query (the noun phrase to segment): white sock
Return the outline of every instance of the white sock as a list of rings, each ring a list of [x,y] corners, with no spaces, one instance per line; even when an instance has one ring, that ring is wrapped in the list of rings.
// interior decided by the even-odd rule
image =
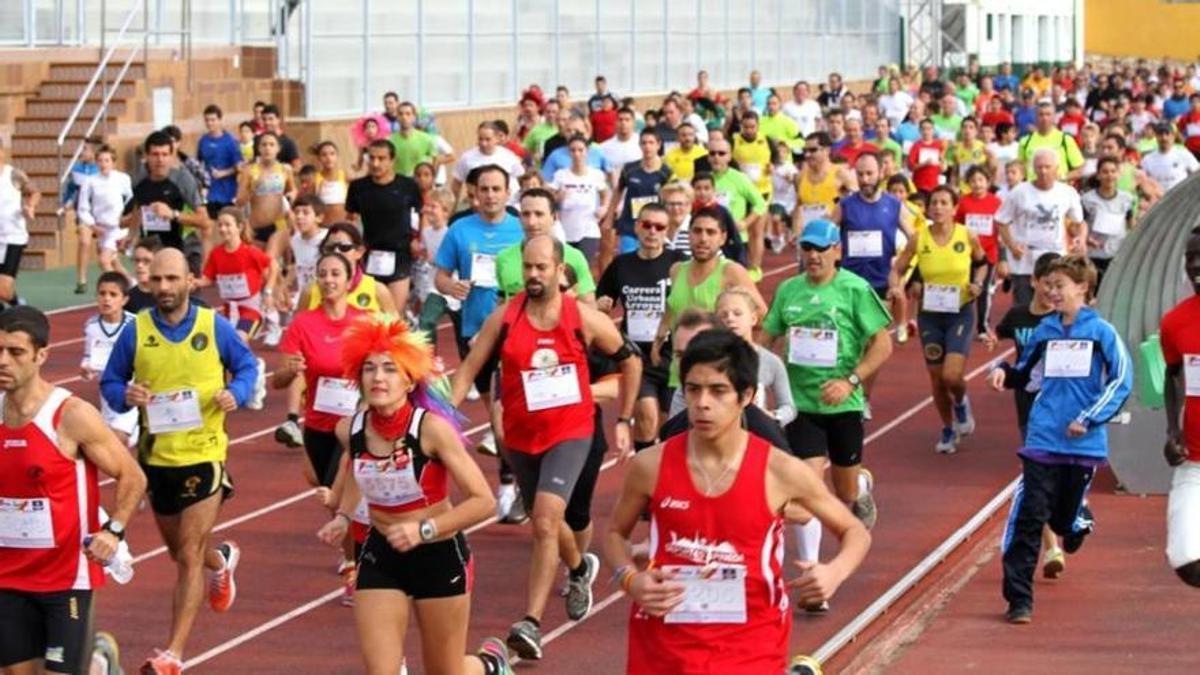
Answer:
[[[858,490],[860,494],[868,493],[871,492],[871,486],[867,478],[866,474],[860,471],[857,476]]]
[[[792,525],[792,527],[796,542],[797,554],[801,561],[815,562],[819,561],[820,547],[822,535],[822,526],[820,521],[814,517],[808,523]]]

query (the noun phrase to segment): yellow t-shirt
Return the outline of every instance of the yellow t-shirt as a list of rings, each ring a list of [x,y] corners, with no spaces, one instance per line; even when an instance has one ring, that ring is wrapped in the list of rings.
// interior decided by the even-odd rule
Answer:
[[[378,283],[373,277],[365,273],[361,273],[359,280],[347,293],[348,305],[371,312],[380,312],[381,308],[379,304],[377,295]],[[318,285],[314,280],[310,288],[308,309],[315,309],[321,306],[322,299]]]
[[[760,193],[769,201],[772,191],[770,164],[772,156],[770,143],[765,134],[759,133],[754,140],[747,140],[740,134],[734,134],[733,139],[732,158],[737,164],[738,169],[748,177]]]
[[[677,146],[666,152],[663,161],[670,169],[674,178],[690,182],[694,175],[694,161],[707,155],[707,150],[699,145],[693,145],[690,150],[684,151],[681,147]]]
[[[959,307],[967,303],[972,263],[972,253],[970,243],[969,231],[963,224],[955,224],[950,238],[945,245],[938,245],[934,239],[931,226],[917,230],[917,240],[916,257],[923,282],[928,293],[930,285],[953,286],[959,289]]]

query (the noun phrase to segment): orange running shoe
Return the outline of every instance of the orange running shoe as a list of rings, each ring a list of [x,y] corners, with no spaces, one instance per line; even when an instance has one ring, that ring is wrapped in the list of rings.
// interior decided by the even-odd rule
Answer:
[[[147,659],[141,667],[140,671],[141,675],[181,675],[183,665],[180,660],[173,652],[155,649],[154,655]]]
[[[216,550],[223,557],[224,565],[222,569],[211,576],[209,586],[209,604],[213,611],[220,613],[228,611],[236,599],[236,585],[234,574],[240,558],[240,549],[233,541],[226,541],[219,545]]]

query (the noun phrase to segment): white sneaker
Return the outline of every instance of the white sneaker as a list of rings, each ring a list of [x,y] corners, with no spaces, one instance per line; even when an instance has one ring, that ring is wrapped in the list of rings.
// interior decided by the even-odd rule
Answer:
[[[472,401],[478,401],[481,397],[479,392],[473,384],[467,395],[467,400]]]
[[[512,484],[503,484],[499,486],[497,494],[497,518],[502,520],[507,517],[517,498],[516,486]]]
[[[864,421],[868,421],[872,420],[873,415],[871,405],[869,401],[865,401],[862,415]]]
[[[898,344],[905,344],[909,339],[909,330],[906,322],[901,322],[897,327],[897,336],[896,340]]]
[[[263,317],[264,331],[262,341],[265,346],[273,348],[278,346],[282,339],[283,331],[279,315],[277,311],[273,310],[265,313]]]
[[[498,456],[498,452],[496,440],[494,432],[489,429],[481,439],[476,447],[476,451],[480,454],[494,457]]]
[[[252,410],[263,410],[266,395],[265,368],[264,360],[256,357],[256,365],[257,373],[253,392],[246,404],[246,408]]]

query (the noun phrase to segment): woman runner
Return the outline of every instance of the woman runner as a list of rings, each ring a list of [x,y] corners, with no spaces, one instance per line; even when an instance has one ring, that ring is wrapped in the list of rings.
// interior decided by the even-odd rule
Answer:
[[[958,197],[952,188],[939,185],[931,191],[929,199],[929,226],[919,231],[897,257],[889,281],[889,295],[904,293],[900,280],[912,259],[916,259],[924,287],[918,325],[934,400],[944,426],[935,448],[940,453],[955,453],[960,438],[973,432],[975,424],[966,394],[965,364],[974,335],[974,301],[981,293],[987,270],[984,266],[972,267],[984,259],[984,251],[975,234],[954,220]]]
[[[315,177],[316,193],[323,205],[323,216],[327,222],[340,222],[346,219],[345,201],[348,189],[348,180],[345,172],[339,165],[339,155],[337,146],[331,141],[321,141],[313,148],[318,160],[318,172]]]
[[[372,526],[360,559],[354,612],[366,671],[370,675],[395,675],[404,663],[404,642],[410,611],[415,612],[421,635],[423,663],[426,672],[477,675],[511,674],[506,647],[499,639],[487,638],[476,655],[464,657],[473,580],[473,562],[463,531],[487,519],[496,505],[481,471],[465,450],[456,415],[432,388],[435,374],[433,351],[423,333],[412,333],[403,321],[385,317],[361,317],[342,336],[343,376],[358,382],[368,406],[350,418],[338,421],[335,433],[346,453],[341,466],[356,479],[346,482],[336,516],[319,531],[319,538],[335,547],[343,541],[359,498],[367,500]],[[454,506],[447,495],[451,477],[464,499]]]
[[[291,167],[276,160],[280,150],[279,137],[271,132],[265,132],[256,139],[258,159],[250,164],[239,175],[239,188],[236,204],[241,207],[249,204],[250,223],[254,231],[254,238],[275,258],[281,257],[286,243],[287,203],[296,197],[297,190]]]

